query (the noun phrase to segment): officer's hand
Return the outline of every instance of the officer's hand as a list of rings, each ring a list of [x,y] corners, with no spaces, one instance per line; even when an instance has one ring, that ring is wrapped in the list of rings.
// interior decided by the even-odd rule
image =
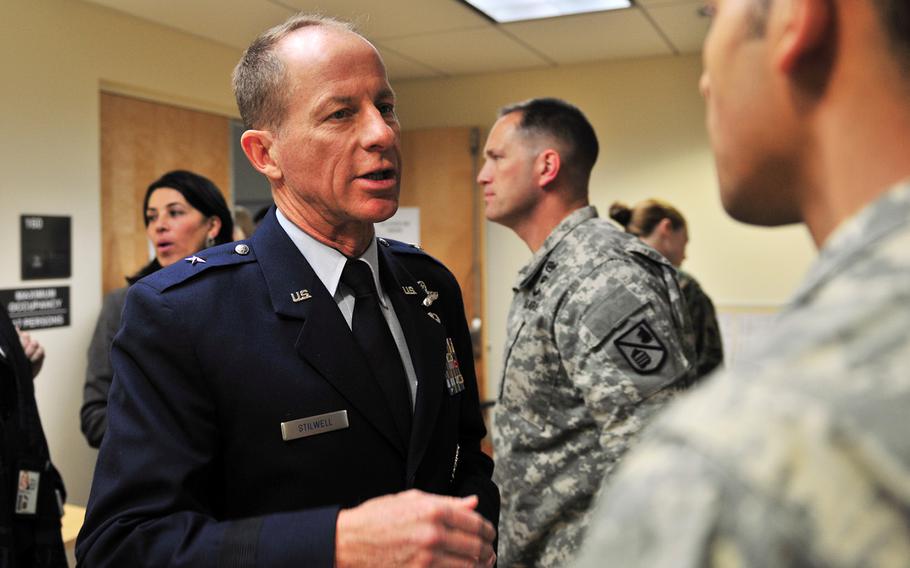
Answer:
[[[478,502],[477,496],[459,498],[440,496],[411,490],[401,493],[372,499],[355,508],[343,510],[338,515],[336,537],[336,568],[401,566],[428,567],[490,567],[496,561],[492,545],[496,533],[491,523],[474,511]]]
[[[36,377],[42,367],[45,355],[44,349],[40,343],[28,333],[22,331],[17,328],[19,338],[26,356],[31,363],[32,369],[32,377]]]

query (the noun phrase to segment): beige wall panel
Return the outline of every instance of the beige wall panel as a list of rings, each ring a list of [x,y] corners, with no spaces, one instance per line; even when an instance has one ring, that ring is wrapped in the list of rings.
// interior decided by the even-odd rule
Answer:
[[[401,206],[420,207],[421,247],[444,263],[455,276],[462,289],[468,321],[475,317],[482,317],[483,309],[480,299],[483,277],[483,251],[480,232],[482,225],[473,195],[474,189],[474,164],[471,152],[471,128],[465,127],[411,130],[402,133],[402,149],[403,161]],[[475,366],[477,371],[481,398],[485,398],[483,350],[479,348],[475,354]],[[481,261],[475,264],[475,251]]]

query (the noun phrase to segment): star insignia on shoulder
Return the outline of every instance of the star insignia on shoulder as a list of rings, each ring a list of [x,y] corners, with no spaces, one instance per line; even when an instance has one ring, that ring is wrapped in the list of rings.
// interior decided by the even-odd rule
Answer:
[[[198,263],[206,263],[206,260],[204,258],[194,255],[193,256],[185,258],[184,260],[188,262],[192,265],[194,266]]]

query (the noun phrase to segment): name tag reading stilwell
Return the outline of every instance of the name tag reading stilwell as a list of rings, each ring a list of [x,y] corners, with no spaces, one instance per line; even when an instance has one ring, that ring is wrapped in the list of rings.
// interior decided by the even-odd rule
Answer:
[[[288,441],[342,429],[350,427],[346,410],[333,412],[281,423],[282,440]]]

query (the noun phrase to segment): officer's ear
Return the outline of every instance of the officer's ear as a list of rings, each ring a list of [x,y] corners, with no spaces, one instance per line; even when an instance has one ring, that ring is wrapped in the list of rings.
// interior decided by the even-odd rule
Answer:
[[[555,180],[561,168],[561,159],[559,154],[556,150],[548,148],[540,152],[535,161],[535,172],[538,182],[539,187],[546,188]]]
[[[283,174],[279,165],[273,156],[274,140],[274,135],[272,131],[266,130],[246,130],[241,137],[241,145],[246,156],[253,168],[261,173],[271,180],[277,181],[282,178]]]

